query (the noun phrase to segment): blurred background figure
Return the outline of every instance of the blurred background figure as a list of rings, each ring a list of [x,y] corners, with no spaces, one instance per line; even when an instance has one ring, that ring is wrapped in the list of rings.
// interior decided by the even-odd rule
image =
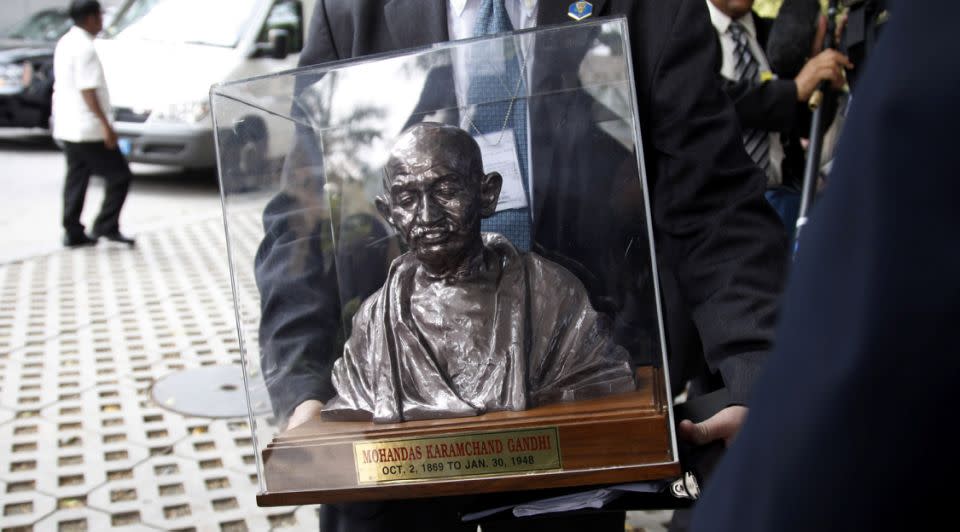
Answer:
[[[777,20],[762,17],[753,11],[754,0],[705,0],[720,43],[722,62],[720,71],[724,90],[733,101],[742,127],[745,148],[755,163],[765,171],[767,178],[767,197],[791,233],[796,221],[804,170],[805,156],[801,139],[809,134],[810,113],[807,102],[821,81],[829,81],[835,89],[841,88],[845,81],[844,70],[853,66],[846,56],[834,50],[821,50],[823,39],[819,2],[815,0],[786,0],[781,7]]]
[[[952,127],[960,121],[960,56],[953,53],[960,3],[948,0],[922,3],[892,2],[883,34],[854,91],[854,101],[831,176],[831,184],[804,234],[804,249],[797,259],[794,276],[786,294],[776,346],[751,398],[750,415],[695,510],[694,531],[935,530],[954,519],[955,509],[946,502],[960,466],[953,441],[944,430],[955,413],[953,394],[960,372],[953,332],[958,314],[960,252],[953,244],[960,219]],[[936,58],[935,68],[916,58]]]
[[[110,99],[102,67],[94,46],[94,38],[103,28],[103,16],[100,4],[95,0],[74,0],[69,9],[74,25],[58,42],[54,54],[53,136],[62,142],[67,164],[67,169],[63,193],[63,244],[68,247],[92,245],[101,237],[133,246],[134,240],[123,235],[119,228],[119,216],[127,194],[132,176],[126,160],[118,148],[117,135],[112,126]],[[107,184],[105,196],[91,235],[87,235],[80,220],[88,184],[92,173],[104,176]]]
[[[31,133],[49,137],[49,124],[53,87],[53,54],[56,43],[74,25],[69,13],[69,7],[64,0],[47,1],[43,2],[0,3],[0,26],[7,20],[16,20],[8,30],[0,30],[0,134],[7,128],[31,128]],[[116,6],[103,5],[104,30],[101,35],[109,31],[117,10]],[[144,0],[121,0],[125,3],[139,3]],[[33,11],[38,4],[46,4],[47,7]]]

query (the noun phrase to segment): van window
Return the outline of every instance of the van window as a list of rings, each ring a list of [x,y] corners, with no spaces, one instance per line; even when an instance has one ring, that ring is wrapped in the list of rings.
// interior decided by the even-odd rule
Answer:
[[[117,38],[133,38],[160,42],[200,44],[225,47],[235,47],[254,16],[256,0],[207,0],[203,2],[192,0],[161,0],[147,10],[142,16],[119,33]]]
[[[303,19],[301,2],[294,0],[282,0],[274,4],[260,33],[258,39],[258,43],[268,43],[268,34],[271,29],[287,29],[290,35],[289,42],[289,53],[298,53],[303,47]]]
[[[6,37],[13,39],[54,42],[60,38],[65,32],[69,30],[73,23],[66,11],[52,9],[38,12],[30,17],[12,30]]]
[[[103,29],[101,37],[111,38],[115,36],[127,27],[141,18],[155,6],[161,0],[132,0],[122,6],[111,24]]]

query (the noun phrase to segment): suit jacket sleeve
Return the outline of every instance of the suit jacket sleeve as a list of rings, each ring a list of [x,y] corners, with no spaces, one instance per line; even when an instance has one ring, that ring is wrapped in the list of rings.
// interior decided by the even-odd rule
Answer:
[[[812,115],[806,104],[797,100],[797,87],[793,79],[773,79],[762,83],[755,80],[731,80],[721,76],[721,84],[724,91],[734,103],[737,116],[744,128],[754,128],[772,132],[776,132],[805,137],[809,134],[810,122]],[[753,15],[757,27],[758,37],[763,43],[769,37],[774,20]],[[827,97],[824,102],[823,116],[832,118],[823,126],[825,132],[837,110],[835,98]]]
[[[306,205],[293,195],[285,192],[275,197],[266,207],[263,219],[265,234],[255,258],[255,276],[261,299],[261,318],[259,332],[261,351],[261,368],[275,415],[283,421],[298,404],[309,399],[326,400],[333,395],[330,373],[333,360],[340,355],[340,308],[336,268],[332,257],[329,220],[322,205]]]
[[[737,116],[743,128],[754,128],[774,132],[786,132],[791,130],[800,116],[809,114],[797,100],[797,88],[792,79],[775,79],[764,82],[756,80],[732,80],[721,76],[721,84],[724,91],[734,103]],[[767,40],[773,25],[773,19],[762,18],[753,13],[753,19],[757,27],[758,37],[762,42]],[[723,57],[718,50],[718,57]]]
[[[766,131],[785,132],[793,128],[798,114],[803,112],[798,108],[796,83],[792,80],[775,79],[761,83],[749,80],[734,81],[721,76],[723,91],[733,100],[737,116],[744,128],[753,128]]]
[[[304,201],[304,197],[293,190],[282,192],[267,205],[263,215],[264,235],[255,258],[255,275],[261,299],[261,319],[259,331],[261,354],[260,364],[275,415],[284,421],[300,403],[309,399],[326,400],[334,395],[330,376],[333,362],[340,355],[342,340],[338,334],[341,329],[337,271],[330,247],[330,221],[323,204]],[[304,173],[320,183],[314,187],[322,203],[322,162],[313,133],[309,128],[297,126],[293,151],[288,157],[286,171]],[[317,64],[336,59],[323,1],[318,1],[311,18],[307,41],[299,60],[300,66]],[[295,89],[297,93],[316,80],[308,76],[298,76]],[[303,112],[296,104],[291,112],[295,115]]]
[[[786,265],[786,244],[783,226],[763,197],[766,179],[745,152],[734,112],[717,79],[719,51],[715,33],[702,0],[686,0],[680,3],[649,81],[649,135],[645,140],[647,160],[655,180],[652,184],[654,222],[661,257],[676,274],[680,290],[700,334],[706,360],[711,369],[720,371],[734,403],[744,403],[772,340],[778,300]]]

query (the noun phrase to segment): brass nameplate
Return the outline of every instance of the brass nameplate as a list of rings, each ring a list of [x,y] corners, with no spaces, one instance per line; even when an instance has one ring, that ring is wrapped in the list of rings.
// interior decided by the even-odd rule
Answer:
[[[497,475],[562,469],[558,436],[556,427],[536,429],[472,433],[441,437],[389,440],[354,443],[354,452],[358,482],[362,484],[445,478],[456,478],[480,475]]]

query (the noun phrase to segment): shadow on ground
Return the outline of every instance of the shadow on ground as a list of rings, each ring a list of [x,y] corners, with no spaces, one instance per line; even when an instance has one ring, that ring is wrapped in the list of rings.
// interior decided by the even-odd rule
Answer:
[[[171,189],[188,193],[202,193],[207,192],[218,194],[219,188],[216,169],[206,169],[200,170],[153,166],[133,163],[130,168],[134,174],[134,187],[140,192],[162,192],[169,193]]]

